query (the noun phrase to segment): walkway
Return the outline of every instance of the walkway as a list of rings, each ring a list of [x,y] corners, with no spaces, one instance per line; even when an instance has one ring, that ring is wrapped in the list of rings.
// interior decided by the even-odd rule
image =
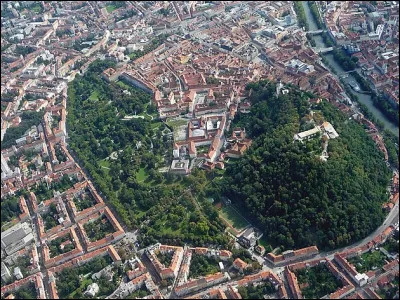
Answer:
[[[320,29],[322,30],[307,31],[306,33],[313,34],[319,34],[325,32],[327,32],[327,30],[324,30]]]

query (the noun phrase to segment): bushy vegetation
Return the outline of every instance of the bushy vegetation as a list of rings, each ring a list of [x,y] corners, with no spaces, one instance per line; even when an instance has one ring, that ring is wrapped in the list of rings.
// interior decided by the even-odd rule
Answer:
[[[105,215],[103,215],[103,216],[93,221],[84,224],[84,229],[87,235],[91,242],[94,242],[99,240],[103,238],[108,234],[113,232],[114,230],[113,226],[112,225]]]
[[[322,102],[314,107],[313,111],[320,113],[324,119],[332,124],[340,136],[333,140],[329,140],[328,151],[329,157],[326,163],[319,159],[320,153],[309,153],[308,143],[293,143],[293,135],[299,131],[303,119],[309,112],[308,96],[296,89],[292,89],[288,95],[275,96],[275,84],[263,81],[247,85],[254,90],[251,98],[252,112],[246,115],[238,114],[231,127],[245,127],[254,143],[243,158],[227,166],[225,182],[222,186],[223,193],[244,210],[264,232],[269,242],[275,246],[283,246],[288,249],[316,245],[320,248],[334,248],[346,245],[366,236],[382,223],[384,215],[381,209],[382,202],[387,199],[386,190],[391,175],[383,160],[383,155],[377,148],[374,142],[365,132],[362,126],[353,121],[348,121],[346,116],[328,102]]]
[[[381,288],[377,291],[379,295],[380,295],[382,299],[397,299],[396,295],[398,295],[399,291],[399,277],[400,276],[396,275],[389,284],[382,288]]]
[[[162,264],[167,267],[169,267],[171,263],[174,254],[171,250],[171,252],[165,252],[163,253],[159,252],[157,253],[157,257],[161,264]]]
[[[162,35],[155,37],[152,41],[145,46],[144,46],[143,50],[136,50],[129,54],[129,56],[131,60],[135,60],[149,53],[161,45],[166,40],[167,36],[165,35]]]
[[[43,216],[43,220],[45,225],[45,231],[47,231],[56,226],[57,226],[58,222],[57,224],[58,213],[56,207],[57,206],[53,203],[51,203],[49,209],[49,211]]]
[[[37,299],[37,294],[35,285],[33,282],[29,282],[28,284],[22,287],[16,291],[14,292],[11,293],[14,294],[15,299]],[[5,297],[9,295],[4,295]]]
[[[318,29],[321,29],[325,28],[324,24],[322,22],[317,6],[315,2],[316,1],[308,1],[308,3],[310,10],[317,25]]]
[[[383,246],[389,253],[399,253],[399,242],[398,238],[397,240],[393,238],[389,238],[385,243]]]
[[[295,271],[298,281],[299,285],[306,283],[309,285],[301,290],[302,294],[305,299],[320,299],[324,296],[328,294],[332,293],[343,286],[341,280],[336,278],[328,269],[325,264],[320,264],[314,267],[302,269]]]
[[[300,27],[304,27],[307,32],[309,30],[309,26],[307,20],[304,8],[302,5],[303,4],[299,1],[300,2],[293,2],[294,8],[295,11],[297,16],[298,24]]]
[[[271,294],[275,293],[275,290],[271,282],[263,282],[263,283],[256,286],[253,284],[251,284],[245,287],[243,286],[239,286],[238,289],[239,294],[242,296],[242,299],[263,299],[263,296],[267,294]]]
[[[39,203],[45,200],[46,200],[50,199],[54,197],[54,191],[58,191],[61,193],[72,187],[77,181],[77,179],[73,177],[72,176],[72,180],[68,175],[64,174],[59,181],[54,181],[48,185],[47,184],[47,183],[42,182],[31,188],[31,191],[34,192],[37,198],[37,202]]]
[[[83,199],[74,197],[73,200],[77,210],[79,212],[84,210],[97,204],[95,200],[89,191],[86,191],[88,192],[84,194]]]
[[[332,51],[335,61],[337,61],[345,71],[350,71],[355,69],[356,67],[356,62],[353,60],[351,58],[344,50],[340,48],[337,48]]]
[[[370,251],[360,256],[356,256],[349,259],[349,263],[353,264],[358,272],[361,273],[365,273],[369,271],[373,270],[377,268],[381,268],[385,263],[386,259],[386,257],[381,251],[377,250],[375,251]]]
[[[60,299],[70,299],[72,298],[81,299],[85,290],[92,280],[83,280],[81,283],[80,275],[92,274],[98,272],[107,266],[112,262],[111,258],[107,255],[102,257],[97,257],[81,266],[72,268],[66,268],[61,271],[57,276],[56,284],[58,292]],[[114,282],[114,277],[113,281],[103,280],[101,281],[102,285],[98,282],[99,287],[106,288],[111,284],[115,285]],[[102,294],[99,290],[99,294],[96,296],[100,296]],[[111,289],[114,287],[113,285]]]
[[[391,104],[387,98],[381,95],[377,95],[373,92],[372,99],[372,100],[374,104],[389,120],[395,124],[399,124],[399,107],[400,106]]]
[[[63,249],[60,247],[62,243],[68,240],[69,240],[72,242],[70,234],[66,234],[66,235],[57,238],[51,241],[49,245],[50,255],[51,258],[68,252],[73,250],[75,248],[73,244],[73,243],[68,244],[63,247]]]
[[[219,269],[218,260],[214,257],[208,257],[204,255],[200,255],[195,253],[193,253],[191,260],[190,268],[189,273],[189,278],[196,278],[216,273],[220,271]]]
[[[142,299],[147,296],[151,294],[148,290],[144,284],[141,288],[135,291],[126,297],[124,298],[127,299]]]
[[[1,199],[1,226],[6,223],[18,217],[21,213],[21,211],[19,205],[19,197],[15,196],[6,196],[8,197],[3,197],[3,199]]]
[[[312,47],[316,47],[316,43],[314,39],[313,38],[312,34],[308,33],[307,32],[306,36]]]

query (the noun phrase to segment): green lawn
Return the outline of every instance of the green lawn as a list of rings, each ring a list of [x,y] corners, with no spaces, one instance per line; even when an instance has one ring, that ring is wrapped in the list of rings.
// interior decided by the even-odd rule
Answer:
[[[121,81],[116,81],[116,84],[120,86],[121,88],[129,90],[131,87],[123,82]]]
[[[142,167],[142,169],[141,167],[136,175],[136,177],[139,182],[144,181],[149,177],[149,175],[146,171],[144,167]]]
[[[240,231],[249,224],[248,223],[239,213],[238,213],[231,207],[233,206],[224,206],[219,212],[221,216],[229,222],[233,227],[239,231]]]
[[[105,159],[98,161],[98,163],[101,167],[104,172],[108,175],[109,173],[110,164],[110,160],[106,160]]]
[[[88,278],[83,278],[83,279],[80,283],[79,289],[83,291],[86,291],[87,287],[94,282],[92,280],[89,276]],[[77,293],[77,290],[75,290],[70,294],[70,298],[73,299],[75,298],[75,294]]]
[[[107,5],[106,8],[108,13],[110,13],[116,9],[117,8],[113,5]]]
[[[375,250],[377,251],[364,253],[363,255],[354,257],[349,259],[348,261],[356,267],[356,269],[359,273],[363,273],[367,272],[376,268],[381,268],[385,263],[386,257],[381,251],[377,250]]]
[[[89,100],[95,101],[98,100],[99,92],[100,91],[96,90],[92,92],[89,98]]]
[[[30,8],[30,9],[36,13],[40,13],[42,12],[42,8],[40,4],[38,3],[36,4]]]
[[[270,245],[266,239],[264,235],[263,237],[258,240],[259,244],[265,248],[267,250],[268,248],[269,250],[271,246]]]
[[[153,130],[160,127],[162,123],[161,121],[155,121],[157,122],[152,122],[151,125],[151,129]]]
[[[100,160],[99,163],[100,166],[108,168],[110,167],[110,161],[108,160],[102,159],[104,160]]]
[[[167,120],[167,125],[168,125],[175,129],[175,128],[180,126],[187,125],[188,121],[187,120],[183,120],[179,119],[177,120]]]

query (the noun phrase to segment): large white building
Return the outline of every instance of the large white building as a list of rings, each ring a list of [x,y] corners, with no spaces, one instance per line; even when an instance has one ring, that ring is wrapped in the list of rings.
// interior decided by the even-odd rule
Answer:
[[[4,179],[2,178],[10,176],[13,173],[9,167],[2,153],[1,155],[1,178]]]

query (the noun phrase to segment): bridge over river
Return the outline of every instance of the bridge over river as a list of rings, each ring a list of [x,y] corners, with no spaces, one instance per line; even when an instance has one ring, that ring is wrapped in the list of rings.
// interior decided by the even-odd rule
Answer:
[[[334,50],[334,47],[329,47],[321,48],[315,47],[313,48],[317,53],[321,53],[322,54],[330,52]]]

